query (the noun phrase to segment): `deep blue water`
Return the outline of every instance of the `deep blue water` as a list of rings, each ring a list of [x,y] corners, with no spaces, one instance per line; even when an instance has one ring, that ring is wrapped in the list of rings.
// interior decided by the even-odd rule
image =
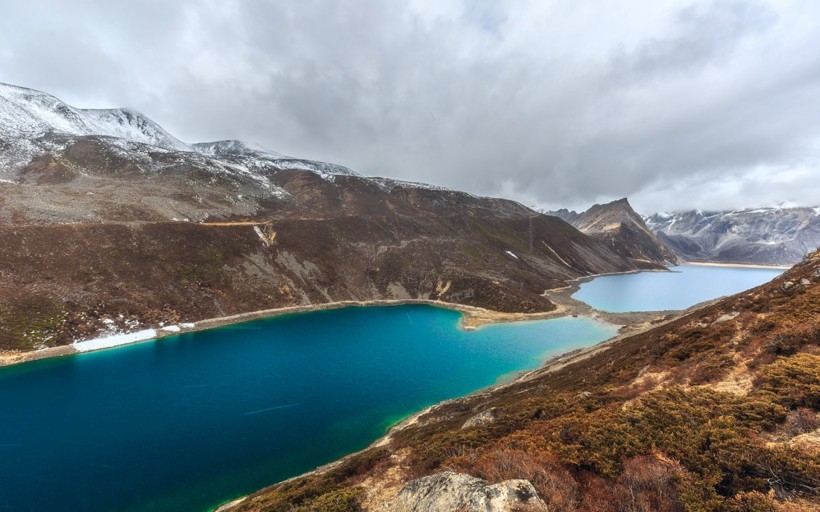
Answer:
[[[425,306],[402,306],[335,310],[275,318],[97,352],[0,368],[0,511],[199,511],[310,469],[364,447],[379,437],[392,422],[443,399],[464,395],[508,377],[513,372],[536,367],[547,357],[598,342],[615,334],[615,327],[579,317],[488,326],[469,333],[458,328],[459,313]]]
[[[769,281],[784,271],[780,269],[740,267],[683,265],[672,268],[672,272],[646,272],[598,277],[581,285],[579,290],[572,297],[603,311],[616,312],[666,310],[685,309],[701,302],[736,293],[749,289]]]

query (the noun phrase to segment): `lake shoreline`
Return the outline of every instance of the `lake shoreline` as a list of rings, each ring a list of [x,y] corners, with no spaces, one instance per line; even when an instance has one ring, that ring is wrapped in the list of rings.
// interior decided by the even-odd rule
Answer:
[[[701,262],[686,262],[682,265],[704,266],[711,267],[736,267],[743,268],[766,269],[770,269],[787,270],[793,267],[790,265],[770,265],[758,264],[736,263]]]
[[[10,366],[34,361],[111,349],[134,344],[159,340],[166,337],[239,324],[252,321],[289,315],[356,307],[368,307],[414,305],[426,305],[459,312],[463,315],[460,322],[460,327],[466,330],[473,330],[489,324],[550,319],[573,315],[558,303],[553,311],[526,313],[508,313],[494,311],[472,306],[427,299],[385,299],[383,300],[351,301],[341,301],[319,304],[275,308],[213,318],[144,330],[139,333],[112,333],[111,335],[79,341],[72,344],[26,352],[12,351],[0,351],[0,367]],[[143,336],[133,336],[142,332]]]
[[[258,320],[288,315],[355,307],[367,307],[413,305],[427,305],[463,313],[459,326],[466,330],[472,330],[492,324],[553,319],[569,316],[585,316],[622,326],[644,322],[645,318],[657,316],[657,312],[610,313],[592,308],[583,302],[572,299],[571,295],[578,291],[580,285],[599,277],[647,272],[664,272],[669,270],[648,269],[596,274],[567,280],[566,286],[545,291],[542,295],[550,300],[557,308],[550,311],[530,313],[518,312],[500,312],[469,305],[426,299],[378,299],[359,301],[342,301],[267,309],[212,318],[143,330],[144,336],[132,336],[136,333],[115,333],[56,347],[51,347],[28,352],[0,350],[0,368],[29,362],[116,348],[133,344],[154,341],[170,336],[228,326]]]
[[[400,420],[388,428],[384,435],[365,448],[301,474],[270,485],[278,485],[312,475],[321,474],[332,470],[351,458],[373,448],[388,446],[394,434],[420,422],[425,415],[434,411],[442,406],[489,394],[506,387],[557,371],[566,366],[586,359],[606,350],[614,343],[620,340],[673,321],[693,311],[707,306],[719,300],[715,299],[697,304],[683,310],[657,311],[622,313],[611,313],[595,309],[588,305],[571,297],[582,285],[600,275],[572,279],[566,287],[545,291],[543,295],[553,301],[559,309],[567,312],[566,316],[579,316],[621,326],[617,334],[588,347],[576,349],[551,357],[532,370],[522,370],[510,380],[483,388],[463,396],[445,400],[422,409]],[[227,501],[215,507],[212,512],[228,512],[239,506],[254,493]],[[610,275],[636,273],[630,272],[607,274]]]

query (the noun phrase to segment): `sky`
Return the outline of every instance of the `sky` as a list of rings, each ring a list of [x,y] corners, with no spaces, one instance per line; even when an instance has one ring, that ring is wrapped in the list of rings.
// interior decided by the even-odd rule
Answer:
[[[41,90],[80,108],[130,107],[139,110],[186,143],[238,138],[284,154],[342,164],[362,174],[425,182],[479,194],[511,198],[533,207],[581,209],[625,196],[643,215],[661,211],[820,204],[820,3],[815,0],[750,1],[607,0],[347,0],[343,1],[203,0],[74,0],[0,0],[0,81]]]

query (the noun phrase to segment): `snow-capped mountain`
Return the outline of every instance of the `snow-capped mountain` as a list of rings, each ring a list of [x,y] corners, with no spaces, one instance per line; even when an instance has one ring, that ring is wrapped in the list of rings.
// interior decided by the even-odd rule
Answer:
[[[655,214],[646,218],[647,225],[661,237],[665,243],[686,260],[737,263],[791,265],[801,260],[804,255],[820,247],[820,208],[797,207],[793,208],[776,208],[775,207],[724,211],[690,211]]]
[[[387,198],[374,199],[379,193],[415,201],[417,205],[456,205],[469,194],[429,185],[384,178],[367,178],[341,165],[289,156],[238,140],[190,143],[179,140],[149,118],[131,109],[76,109],[48,93],[0,83],[0,187],[16,186],[5,196],[5,205],[0,208],[0,220],[24,218],[31,222],[101,222],[117,220],[192,220],[254,216],[261,213],[327,215],[339,208],[349,215],[375,203],[384,204]],[[484,208],[498,208],[500,202],[471,196],[471,202]],[[524,206],[504,201],[499,214],[523,211]],[[356,199],[352,190],[342,191],[355,182]]]
[[[14,139],[24,137],[32,139],[50,134],[81,136],[89,136],[93,135],[119,138],[174,151],[192,151],[191,147],[175,138],[154,122],[138,112],[130,109],[77,109],[48,94],[34,90],[0,83],[0,135],[5,139]]]
[[[332,179],[336,175],[356,175],[353,171],[343,166],[288,156],[236,140],[188,144],[177,139],[152,120],[137,111],[128,108],[106,109],[79,109],[66,104],[54,96],[35,90],[0,83],[0,141],[4,150],[0,154],[0,178],[13,179],[14,172],[40,156],[64,150],[84,138],[94,138],[114,152],[142,162],[146,170],[162,170],[167,167],[155,158],[148,157],[146,153],[190,153],[181,157],[200,165],[231,173],[257,174],[272,164],[280,169],[296,169],[313,171],[327,179]],[[180,158],[169,158],[174,161]]]

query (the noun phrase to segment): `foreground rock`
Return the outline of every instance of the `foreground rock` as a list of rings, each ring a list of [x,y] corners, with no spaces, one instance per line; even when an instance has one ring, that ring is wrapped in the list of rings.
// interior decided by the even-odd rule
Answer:
[[[526,510],[532,512],[546,512],[548,508],[538,495],[532,484],[525,480],[509,480],[492,485],[483,480],[459,473],[451,472],[444,472],[409,482],[399,493],[394,504],[389,508],[393,512],[433,512],[452,511],[475,512],[513,512],[527,506]]]

